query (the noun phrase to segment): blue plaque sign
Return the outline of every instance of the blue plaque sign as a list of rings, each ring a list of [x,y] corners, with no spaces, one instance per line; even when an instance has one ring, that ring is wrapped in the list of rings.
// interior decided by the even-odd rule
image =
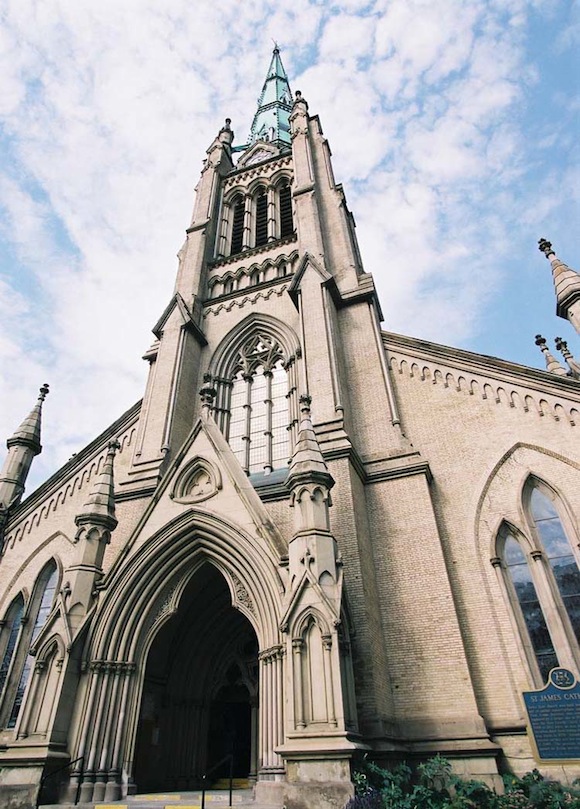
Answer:
[[[580,759],[580,687],[573,673],[567,669],[559,667],[550,671],[547,685],[541,690],[522,693],[537,753],[538,759],[551,762],[558,761],[562,762]]]

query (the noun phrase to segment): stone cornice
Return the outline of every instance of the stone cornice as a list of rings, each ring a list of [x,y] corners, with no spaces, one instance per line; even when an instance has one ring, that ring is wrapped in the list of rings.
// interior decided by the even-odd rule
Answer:
[[[471,373],[492,379],[560,397],[564,397],[580,403],[580,383],[572,378],[556,376],[546,371],[522,365],[498,358],[402,335],[383,331],[382,335],[384,347],[392,354],[400,353],[407,355],[411,358],[445,366],[466,373]]]

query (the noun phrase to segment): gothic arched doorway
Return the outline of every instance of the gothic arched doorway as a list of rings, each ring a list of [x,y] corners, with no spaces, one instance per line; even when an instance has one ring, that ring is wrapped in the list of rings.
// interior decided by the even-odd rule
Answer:
[[[178,612],[160,629],[148,652],[137,735],[134,778],[139,792],[178,790],[197,786],[202,775],[228,754],[233,754],[235,777],[255,778],[257,765],[258,643],[252,626],[242,613],[232,607],[230,591],[224,578],[212,564],[205,563],[194,575],[181,596]],[[226,764],[215,772],[216,778],[227,773],[230,768]]]

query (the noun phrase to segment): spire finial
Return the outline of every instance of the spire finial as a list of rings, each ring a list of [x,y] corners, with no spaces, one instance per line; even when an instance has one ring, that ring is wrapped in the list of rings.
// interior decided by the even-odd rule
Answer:
[[[39,391],[39,395],[38,399],[41,403],[44,401],[49,392],[49,387],[48,383],[44,383],[41,387]]]
[[[570,370],[570,374],[569,375],[576,379],[580,379],[580,365],[576,360],[568,348],[566,341],[559,337],[555,337],[555,341],[556,349],[561,352]]]
[[[544,238],[540,238],[538,241],[538,249],[545,254],[546,258],[550,258],[550,255],[555,255],[554,251],[552,248],[552,243]]]
[[[538,334],[535,338],[535,343],[540,349],[544,355],[546,364],[546,370],[551,373],[561,376],[567,375],[566,370],[550,352],[546,344],[546,340],[543,336]],[[558,350],[558,345],[556,342],[556,347]]]

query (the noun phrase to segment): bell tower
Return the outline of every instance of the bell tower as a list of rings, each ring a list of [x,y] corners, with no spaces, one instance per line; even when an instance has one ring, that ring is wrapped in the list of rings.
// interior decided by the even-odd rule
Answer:
[[[276,368],[284,367],[288,413],[283,417],[265,403],[265,453],[262,474],[273,472],[272,445],[283,443],[275,426],[285,429],[285,447],[275,449],[288,463],[297,437],[299,418],[298,396],[315,392],[318,435],[323,449],[337,453],[355,447],[360,455],[408,455],[411,450],[402,434],[382,350],[379,326],[381,314],[371,276],[362,270],[356,238],[354,220],[347,207],[342,187],[334,181],[330,150],[317,116],[309,116],[308,104],[299,91],[293,96],[279,53],[275,47],[246,144],[234,146],[234,133],[228,118],[208,149],[197,188],[193,216],[181,251],[174,295],[153,330],[156,340],[144,356],[150,367],[128,489],[152,491],[162,472],[166,458],[178,451],[198,413],[199,404],[192,391],[199,389],[205,372],[213,374],[217,392],[215,417],[227,438],[231,435],[245,446],[247,459],[240,458],[247,473],[258,471],[259,460],[249,458],[259,446],[250,422],[270,396]],[[378,396],[391,425],[368,441],[369,430],[362,430],[356,442],[354,419],[371,423]],[[350,359],[360,351],[361,334],[369,362],[365,369]],[[245,424],[231,411],[245,395]],[[270,394],[257,401],[259,384]],[[372,407],[363,390],[373,389]]]

